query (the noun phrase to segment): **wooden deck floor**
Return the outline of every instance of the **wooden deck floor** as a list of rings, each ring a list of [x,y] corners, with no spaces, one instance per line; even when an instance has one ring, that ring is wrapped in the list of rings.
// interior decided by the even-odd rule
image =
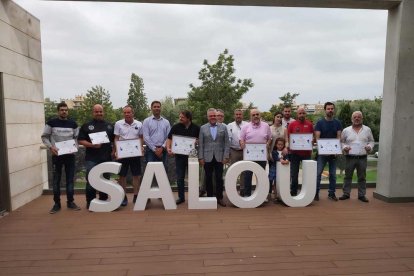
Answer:
[[[131,204],[120,210],[110,213],[93,213],[85,210],[84,196],[77,195],[76,200],[84,209],[78,212],[63,209],[55,215],[47,214],[52,205],[52,196],[44,196],[0,219],[0,275],[185,275],[285,275],[414,275],[414,203],[392,204],[372,199],[372,188],[369,193],[370,203],[366,204],[358,201],[353,193],[352,200],[335,202],[328,201],[326,191],[322,193],[320,201],[305,208],[289,208],[281,205],[271,204],[255,209],[242,209],[227,207],[214,210],[190,211],[185,204],[174,211],[164,211],[160,202],[154,200],[145,212],[133,212]]]

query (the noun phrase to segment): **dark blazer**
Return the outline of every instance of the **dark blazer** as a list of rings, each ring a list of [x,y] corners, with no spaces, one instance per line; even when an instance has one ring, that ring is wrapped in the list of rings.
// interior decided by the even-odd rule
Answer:
[[[210,123],[202,125],[200,129],[199,140],[199,148],[198,153],[199,155],[199,159],[204,159],[205,162],[211,162],[214,156],[217,162],[221,162],[225,159],[229,158],[229,153],[230,147],[229,138],[227,130],[227,127],[222,124],[217,124],[217,133],[215,141],[213,139],[210,132]]]

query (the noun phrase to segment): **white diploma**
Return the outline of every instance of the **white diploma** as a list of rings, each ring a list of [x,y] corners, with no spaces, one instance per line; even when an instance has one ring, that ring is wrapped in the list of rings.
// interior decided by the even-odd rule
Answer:
[[[254,161],[267,161],[267,145],[265,144],[245,144],[245,148],[243,150],[243,160]]]
[[[55,145],[55,146],[58,150],[58,154],[59,156],[62,155],[74,153],[78,151],[77,146],[75,140],[71,139],[72,140],[68,140],[60,142],[56,142]]]
[[[108,143],[110,142],[107,133],[104,131],[101,132],[91,133],[90,132],[89,136],[91,140],[91,143],[95,145],[98,144],[103,144]]]
[[[291,133],[290,136],[289,146],[291,150],[311,150],[313,149],[312,145],[313,135],[312,133]]]
[[[367,153],[365,149],[365,146],[366,144],[359,142],[354,142],[349,145],[350,146],[349,155],[366,155]]]
[[[116,148],[117,158],[120,159],[124,158],[142,156],[142,152],[141,141],[138,139],[132,139],[130,140],[120,140],[116,141]]]
[[[321,155],[331,155],[342,154],[342,149],[340,141],[340,139],[318,139],[317,142],[318,150],[318,154]]]
[[[172,138],[172,145],[171,149],[174,154],[191,155],[189,154],[195,150],[195,146],[196,138],[192,137],[173,135]]]

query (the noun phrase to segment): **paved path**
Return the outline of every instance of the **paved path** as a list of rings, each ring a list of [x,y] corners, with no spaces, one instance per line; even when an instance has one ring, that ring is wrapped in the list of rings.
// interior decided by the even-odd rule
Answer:
[[[290,208],[280,205],[270,204],[256,209],[220,208],[216,211],[207,210],[195,211],[188,210],[186,204],[182,205],[176,211],[164,211],[160,203],[154,199],[146,212],[132,212],[132,205],[111,213],[93,213],[86,210],[75,212],[64,209],[55,215],[48,214],[52,201],[52,196],[43,196],[0,220],[0,275],[204,275],[292,275],[414,275],[414,203],[400,204],[389,204],[372,198],[372,188],[368,196],[372,202],[366,204],[358,201],[355,197],[347,201],[333,202],[326,200],[327,190],[322,191],[321,201],[304,208]],[[76,201],[85,207],[83,195],[77,195]]]

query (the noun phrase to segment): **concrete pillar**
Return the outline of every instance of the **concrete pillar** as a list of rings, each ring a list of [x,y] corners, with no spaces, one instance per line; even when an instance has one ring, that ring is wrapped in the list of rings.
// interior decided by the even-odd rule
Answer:
[[[6,210],[14,210],[40,196],[47,181],[47,173],[46,152],[40,149],[41,143],[40,135],[44,127],[44,106],[40,25],[40,21],[11,0],[0,0],[0,66],[2,93],[1,102],[4,120],[1,120],[2,133],[6,141],[0,145],[1,162],[8,162],[1,166],[3,178],[7,183],[1,182],[2,190],[7,191],[8,195]]]
[[[376,191],[373,197],[389,202],[403,202],[414,201],[414,127],[414,6],[414,1],[410,0],[405,0],[397,7],[389,10],[386,45],[385,69],[382,114],[381,115],[381,126],[378,169],[378,177]]]

